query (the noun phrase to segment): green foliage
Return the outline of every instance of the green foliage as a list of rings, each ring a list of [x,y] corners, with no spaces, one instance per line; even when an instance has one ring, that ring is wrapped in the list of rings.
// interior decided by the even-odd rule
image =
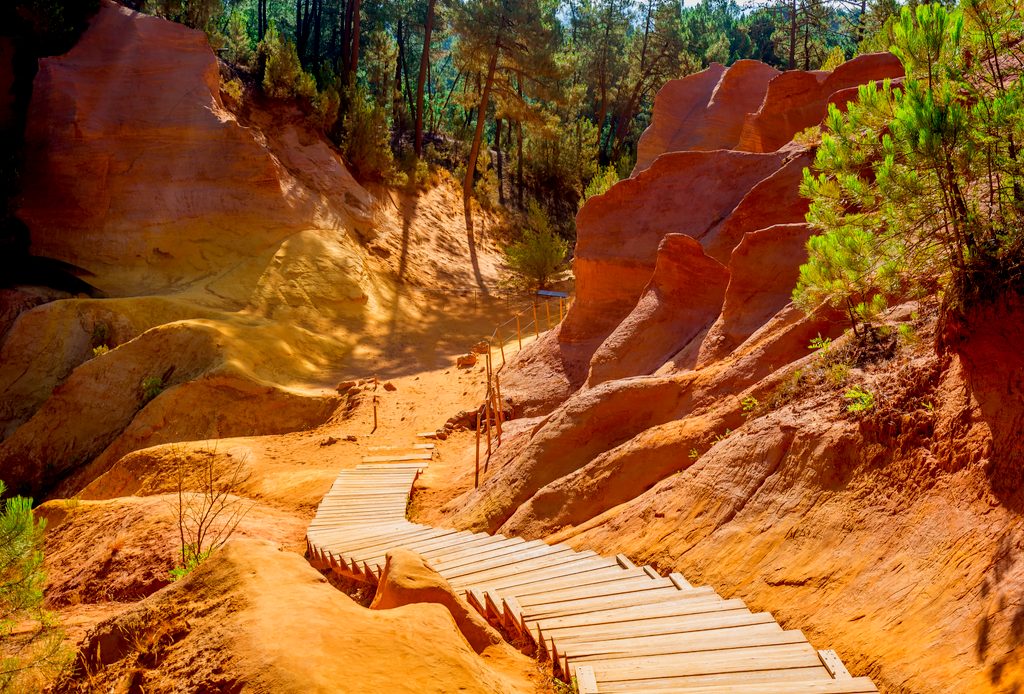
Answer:
[[[759,400],[753,396],[746,396],[741,402],[741,408],[745,418],[748,418],[752,416],[760,406]]]
[[[303,99],[311,101],[317,96],[317,87],[313,76],[304,71],[298,56],[295,44],[280,34],[275,27],[271,27],[259,48],[265,67],[262,84],[263,90],[269,97],[281,99]]]
[[[580,201],[581,208],[586,201],[592,197],[603,194],[609,190],[612,186],[620,180],[620,176],[618,172],[614,167],[608,166],[600,170],[599,173],[592,178],[587,185]]]
[[[35,521],[31,499],[16,496],[4,499],[0,516],[0,641],[9,639],[16,624],[29,627],[27,631],[20,629],[17,649],[5,650],[8,655],[0,659],[0,691],[27,690],[42,690],[41,680],[63,666],[62,634],[53,617],[43,609],[43,590],[45,582],[43,547],[45,520]],[[0,481],[0,498],[6,493],[5,485]]]
[[[350,91],[346,100],[348,105],[343,121],[342,147],[348,162],[363,179],[384,180],[393,170],[394,160],[389,141],[390,134],[389,121],[386,109],[371,98],[362,87],[356,87]]]
[[[8,9],[0,9],[0,21],[5,29],[15,35],[22,34],[30,38],[32,51],[39,56],[60,54],[65,52],[72,47],[86,27],[89,19],[99,8],[99,0],[15,0]]]
[[[696,461],[699,457],[699,453],[696,448],[691,448],[689,451],[688,456],[691,460]]]
[[[214,22],[223,14],[223,7],[222,0],[145,0],[144,7],[146,12],[204,31],[212,29]]]
[[[828,54],[825,60],[821,65],[819,69],[825,71],[833,71],[846,61],[846,57],[843,49],[839,46],[833,46],[831,50]]]
[[[233,64],[243,67],[250,67],[254,54],[249,35],[246,16],[237,7],[229,16],[224,38],[225,50],[224,58]]]
[[[832,342],[831,338],[826,337],[822,337],[820,333],[814,338],[812,338],[808,346],[808,349],[813,350],[819,350],[825,353],[829,352]]]
[[[912,345],[918,342],[919,338],[913,326],[908,323],[900,323],[897,329],[898,338],[901,343],[907,345]]]
[[[94,358],[107,354],[109,351],[109,346],[102,344],[97,346],[92,349],[92,353]]]
[[[140,389],[144,402],[148,402],[161,393],[164,389],[165,385],[163,381],[160,377],[150,376],[144,378],[140,385]]]
[[[505,248],[505,259],[511,270],[532,286],[538,289],[545,288],[550,279],[562,268],[568,251],[568,244],[552,229],[547,213],[535,201],[531,201],[527,213],[524,232],[520,240]]]
[[[872,393],[856,385],[848,389],[844,394],[844,398],[849,401],[846,410],[851,413],[863,413],[873,408],[875,404],[875,399]]]
[[[183,548],[181,552],[183,558],[182,563],[171,569],[169,573],[170,579],[173,582],[180,580],[189,574],[211,555],[215,549],[209,548],[202,551],[197,551],[194,544],[188,543]]]
[[[808,311],[822,302],[845,308],[856,333],[885,309],[889,299],[928,294],[941,296],[947,309],[1021,284],[1024,260],[1024,162],[1019,144],[1024,140],[1024,83],[1003,73],[1006,63],[1024,61],[1024,20],[1013,4],[1004,0],[965,0],[961,9],[951,11],[937,4],[905,8],[892,24],[892,50],[904,64],[908,77],[900,89],[887,82],[865,85],[845,114],[831,106],[813,171],[806,171],[801,191],[812,200],[807,220],[822,233],[808,242],[809,260],[802,268],[793,300]]]

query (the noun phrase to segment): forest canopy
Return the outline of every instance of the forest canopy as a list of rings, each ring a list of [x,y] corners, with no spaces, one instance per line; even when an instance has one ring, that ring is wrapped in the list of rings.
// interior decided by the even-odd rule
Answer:
[[[470,200],[525,211],[530,200],[540,203],[563,234],[572,234],[572,218],[591,182],[628,175],[634,163],[636,141],[649,122],[655,93],[668,80],[702,70],[715,61],[726,65],[750,57],[781,68],[819,69],[851,57],[898,9],[892,0],[828,2],[817,0],[771,0],[741,6],[730,0],[711,0],[685,5],[677,0],[282,0],[139,0],[141,9],[205,30],[221,56],[268,95],[297,99],[341,148],[361,177],[416,184],[425,177],[424,161],[447,168],[463,182],[468,216]]]

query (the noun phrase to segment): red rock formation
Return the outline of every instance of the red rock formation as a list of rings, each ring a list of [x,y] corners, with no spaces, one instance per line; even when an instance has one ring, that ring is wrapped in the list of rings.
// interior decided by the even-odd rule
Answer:
[[[730,279],[720,314],[702,344],[697,363],[698,367],[718,361],[738,346],[788,304],[799,275],[798,267],[806,258],[806,244],[813,231],[805,223],[774,226],[745,234],[740,244],[733,250],[729,265]]]
[[[652,280],[634,309],[602,344],[592,358],[587,385],[592,386],[609,380],[653,372],[714,320],[721,310],[729,273],[722,264],[706,256],[697,241],[682,234],[667,234],[658,249],[656,266]]]
[[[770,80],[779,74],[777,70],[759,61],[741,60],[726,68],[715,62],[705,70],[677,80],[670,80],[657,93],[654,104],[651,124],[642,135],[637,145],[637,160],[632,176],[648,168],[655,158],[666,152],[725,149],[734,149],[739,141],[746,114],[757,110],[763,99]]]
[[[101,289],[111,292],[138,293],[181,284],[221,270],[268,249],[298,230],[317,228],[342,229],[367,222],[372,198],[351,178],[338,157],[320,140],[289,149],[291,159],[272,153],[257,131],[244,127],[220,103],[218,65],[204,34],[158,18],[140,15],[106,0],[75,47],[64,55],[41,60],[28,115],[25,169],[21,184],[25,194],[17,213],[31,228],[34,253],[64,260],[95,272]],[[307,174],[329,179],[333,185],[312,190],[304,185]],[[281,138],[300,141],[293,126]]]
[[[621,181],[604,194],[589,199],[577,216],[578,237],[574,265],[577,284],[577,298],[560,332],[561,341],[582,341],[608,335],[632,310],[653,273],[658,245],[666,234],[676,233],[698,238],[730,213],[754,185],[776,171],[785,160],[781,154],[752,154],[728,151],[670,153],[659,157],[652,166],[635,177]]]
[[[761,108],[747,117],[737,149],[754,152],[767,152],[774,151],[791,141],[795,134],[822,121],[827,111],[827,106],[833,94],[875,80],[903,77],[904,72],[901,62],[890,53],[863,54],[845,63],[832,72],[815,71],[811,72],[789,71],[782,73],[770,82]]]
[[[808,151],[797,150],[791,154],[786,164],[777,171],[754,186],[728,216],[699,239],[707,254],[725,264],[729,263],[733,252],[745,234],[774,225],[804,222],[809,202],[798,193],[804,168],[810,166],[814,155]]]

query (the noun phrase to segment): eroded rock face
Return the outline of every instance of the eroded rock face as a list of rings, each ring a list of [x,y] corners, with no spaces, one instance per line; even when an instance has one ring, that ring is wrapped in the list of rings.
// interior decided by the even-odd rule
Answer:
[[[786,159],[782,154],[756,154],[728,151],[680,152],[661,155],[651,167],[632,178],[621,181],[604,194],[589,199],[577,216],[578,237],[574,264],[577,286],[577,297],[560,332],[560,340],[572,342],[607,336],[630,312],[653,275],[658,247],[666,233],[683,234],[698,239],[730,213],[753,186],[776,171]]]
[[[653,278],[634,309],[602,344],[592,358],[588,386],[619,378],[652,373],[712,322],[722,309],[722,303],[730,273],[720,262],[706,256],[697,240],[681,234],[667,234],[660,244]]]
[[[106,292],[137,293],[186,284],[269,249],[294,232],[314,228],[338,229],[367,222],[372,198],[350,177],[339,157],[318,140],[302,145],[296,131],[282,133],[289,155],[279,155],[260,141],[258,132],[244,126],[220,104],[218,64],[204,34],[154,17],[140,15],[107,0],[75,47],[64,55],[41,60],[28,115],[23,191],[17,214],[31,227],[33,253],[67,261],[96,273],[96,284]],[[316,187],[304,185],[312,174],[331,181],[311,181]]]
[[[655,98],[651,126],[642,134],[637,147],[637,161],[632,175],[649,167],[655,158],[666,152],[726,149],[734,149],[739,141],[746,114],[757,110],[764,98],[769,82],[780,73],[766,64],[751,60],[741,60],[726,68],[716,62],[704,71],[676,80],[670,80],[659,91]]]
[[[784,224],[746,233],[733,251],[729,262],[730,276],[720,314],[703,341],[697,365],[705,365],[721,359],[741,344],[789,303],[799,275],[799,267],[807,258],[806,244],[813,231],[807,224]]]
[[[871,81],[902,77],[904,73],[901,62],[889,52],[863,55],[845,63],[832,72],[818,71],[786,71],[770,81],[763,103],[758,111],[749,115],[743,128],[737,149],[755,152],[767,152],[774,151],[786,144],[800,131],[820,123],[826,114],[831,97],[838,92],[851,89]],[[848,91],[844,94],[854,99],[856,94]]]

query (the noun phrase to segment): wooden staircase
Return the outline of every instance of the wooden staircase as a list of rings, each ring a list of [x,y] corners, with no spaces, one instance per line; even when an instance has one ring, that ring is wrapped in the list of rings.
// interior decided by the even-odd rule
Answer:
[[[406,521],[405,513],[411,489],[430,456],[417,448],[417,453],[373,456],[353,470],[343,470],[323,500],[307,532],[308,553],[313,564],[374,585],[379,580],[388,550],[404,547],[420,554],[471,604],[514,641],[535,646],[540,657],[550,659],[555,674],[568,681],[575,678],[579,694],[611,693],[768,694],[865,694],[879,691],[867,677],[851,677],[834,651],[817,651],[798,630],[784,630],[767,612],[751,613],[741,600],[721,598],[711,587],[692,587],[681,574],[660,575],[650,567],[637,567],[624,556],[608,557],[558,544],[426,526]]]

